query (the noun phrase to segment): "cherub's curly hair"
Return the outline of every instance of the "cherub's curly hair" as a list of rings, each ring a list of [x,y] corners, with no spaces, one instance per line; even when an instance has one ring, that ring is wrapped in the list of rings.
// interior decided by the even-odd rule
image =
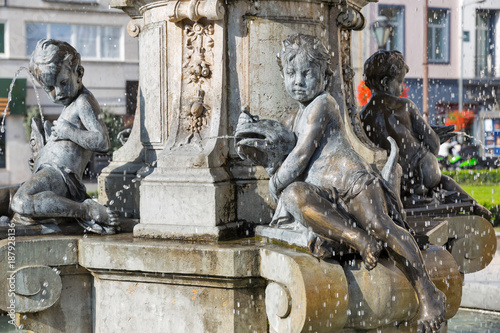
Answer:
[[[299,53],[303,53],[310,61],[319,65],[325,72],[327,87],[333,73],[330,67],[330,61],[331,57],[330,54],[320,39],[314,36],[302,34],[298,33],[290,36],[282,42],[282,48],[280,52],[277,56],[277,61],[281,72],[283,73],[283,62],[290,63]]]
[[[59,72],[62,66],[66,65],[69,66],[72,71],[77,71],[81,77],[83,74],[84,70],[81,65],[80,54],[69,44],[63,41],[59,41],[51,39],[40,39],[38,42],[31,56],[29,70],[39,82],[43,81],[42,74],[47,72],[55,74]]]
[[[397,51],[386,51],[382,50],[375,53],[367,59],[364,65],[364,77],[366,86],[370,89],[376,89],[383,90],[384,87],[381,85],[381,81],[386,77],[393,79],[404,70],[406,75],[409,69],[401,52]]]

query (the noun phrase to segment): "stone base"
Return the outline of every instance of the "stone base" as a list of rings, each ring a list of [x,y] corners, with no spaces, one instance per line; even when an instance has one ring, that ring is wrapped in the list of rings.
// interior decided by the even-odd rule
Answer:
[[[103,170],[98,178],[99,199],[99,203],[107,206],[119,213],[121,217],[130,218],[140,218],[139,210],[140,194],[139,192],[140,178],[138,178],[137,173],[144,165],[143,163],[121,162],[113,162]]]
[[[178,225],[155,224],[149,224],[139,223],[134,228],[134,237],[174,239],[179,240],[191,240],[212,241],[233,239],[239,236],[250,236],[244,223],[230,223],[219,226],[211,227],[186,225],[176,226]]]
[[[95,332],[144,332],[146,326],[148,332],[267,332],[267,326],[264,302],[265,280],[259,277],[258,247],[252,246],[230,246],[207,244],[193,244],[170,241],[141,240],[123,236],[108,237],[103,241],[95,239],[87,239],[82,243],[81,254],[82,264],[92,271],[95,278]],[[133,307],[138,311],[130,311]]]
[[[0,301],[0,309],[7,311],[11,300],[15,300],[15,310],[17,314],[17,324],[33,332],[54,333],[91,333],[93,328],[92,298],[93,278],[89,271],[78,265],[78,239],[83,237],[67,236],[39,236],[37,237],[16,237],[15,245],[9,244],[8,240],[0,241]],[[7,253],[15,258],[12,265],[4,258],[8,258]],[[9,288],[7,281],[14,281],[13,288]]]
[[[147,332],[162,332],[298,332],[309,331],[329,333],[333,331],[346,332],[409,332],[415,329],[418,304],[414,290],[409,282],[390,260],[382,258],[375,269],[367,271],[358,259],[343,264],[334,260],[319,260],[307,253],[270,244],[261,243],[253,239],[242,239],[221,243],[197,243],[133,238],[131,234],[96,236],[77,239],[63,236],[41,236],[31,239],[19,239],[16,248],[23,259],[19,263],[23,278],[32,278],[36,274],[26,274],[34,270],[47,274],[43,279],[33,278],[35,290],[49,289],[48,297],[43,303],[24,289],[15,289],[23,310],[18,318],[26,329],[42,332],[142,332],[147,324]],[[440,247],[430,247],[424,254],[425,263],[436,286],[447,295],[446,319],[452,317],[460,305],[462,279],[453,257]],[[7,286],[3,282],[0,300],[6,300]],[[1,256],[8,246],[5,240],[0,242]],[[5,272],[1,281],[8,281]],[[0,308],[6,311],[6,302]],[[50,281],[47,287],[42,281]]]
[[[146,320],[149,332],[240,332],[245,331],[268,332],[299,332],[311,328],[317,332],[330,332],[335,329],[347,332],[370,331],[382,328],[393,329],[397,323],[400,328],[397,332],[406,332],[400,327],[415,327],[414,319],[418,310],[418,303],[412,286],[390,260],[382,259],[375,269],[368,273],[359,260],[345,266],[335,261],[318,260],[309,254],[269,244],[263,244],[250,239],[227,242],[222,244],[132,239],[128,234],[81,240],[80,245],[80,263],[92,272],[95,278],[96,332],[119,331],[140,331]],[[455,263],[448,252],[440,248],[431,248],[423,255],[435,284],[447,294],[448,301],[446,317],[450,318],[457,312],[460,301],[462,280]],[[141,309],[141,314],[129,312],[131,306]],[[388,288],[377,288],[382,283]]]
[[[192,239],[217,240],[225,235],[224,230],[230,229],[225,224],[235,221],[234,186],[227,179],[227,174],[223,168],[203,169],[170,170],[163,168],[156,168],[152,174],[146,177],[140,187],[141,195],[141,222],[134,230],[134,236],[157,238]]]

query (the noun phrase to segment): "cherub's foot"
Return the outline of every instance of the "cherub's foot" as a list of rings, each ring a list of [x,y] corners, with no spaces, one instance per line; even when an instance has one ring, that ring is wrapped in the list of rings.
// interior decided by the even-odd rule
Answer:
[[[374,238],[370,237],[369,239],[370,239],[368,243],[364,249],[360,251],[360,253],[363,259],[365,266],[367,270],[371,270],[375,268],[378,262],[378,259],[382,248]]]
[[[117,213],[91,199],[86,199],[83,203],[87,208],[87,212],[89,216],[89,220],[85,221],[79,221],[80,224],[87,230],[91,232],[102,234],[112,234],[117,232],[119,223]]]
[[[441,325],[444,321],[444,317],[446,308],[446,296],[442,292],[436,289],[431,293],[429,294],[428,298],[420,300],[419,317],[417,323],[417,333],[437,333]]]
[[[91,220],[92,221],[86,221],[79,219],[77,219],[78,222],[86,231],[98,234],[115,234],[119,229],[118,227],[114,226],[108,226],[100,225]]]

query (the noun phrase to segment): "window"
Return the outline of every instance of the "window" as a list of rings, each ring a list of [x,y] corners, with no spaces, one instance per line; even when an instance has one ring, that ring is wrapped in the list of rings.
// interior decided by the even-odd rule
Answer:
[[[0,54],[6,53],[5,52],[5,25],[4,23],[0,23]]]
[[[449,63],[449,10],[445,9],[428,9],[428,61],[435,63]]]
[[[393,6],[379,5],[378,10],[379,16],[383,16],[387,18],[392,26],[393,27],[386,46],[386,50],[395,50],[399,51],[404,54],[404,6]]]
[[[26,25],[26,51],[28,56],[32,53],[38,41],[43,38],[49,38],[66,41],[76,48],[84,59],[122,59],[122,27],[112,26],[73,25],[63,24],[28,23]]]
[[[479,77],[487,77],[500,76],[500,71],[495,71],[495,37],[496,25],[498,25],[499,17],[498,12],[492,11],[478,11],[476,15],[476,75]]]
[[[55,2],[68,3],[85,4],[98,4],[98,0],[44,0],[42,1],[51,2]]]

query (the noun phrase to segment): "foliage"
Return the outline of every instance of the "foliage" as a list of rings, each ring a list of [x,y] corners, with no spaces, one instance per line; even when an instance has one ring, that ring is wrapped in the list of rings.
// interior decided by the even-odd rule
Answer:
[[[492,219],[495,226],[500,225],[500,197],[498,194],[500,191],[500,184],[496,185],[464,185],[463,189],[473,197],[478,203],[482,205],[489,210],[492,214]]]
[[[29,142],[31,134],[31,127],[32,119],[36,117],[40,117],[39,109],[38,106],[31,106],[27,111],[23,124],[24,129],[27,141]]]
[[[465,110],[460,111],[456,110],[448,113],[448,116],[445,125],[455,125],[456,127],[455,131],[468,131],[470,128],[474,120],[475,115],[473,111]]]
[[[89,198],[96,199],[98,198],[98,190],[93,190],[95,191],[87,191],[87,194],[91,197]]]
[[[466,170],[446,171],[442,171],[442,174],[447,175],[454,179],[454,180],[460,184],[481,185],[495,185],[500,184],[500,169],[492,169],[490,170],[484,169],[482,170]]]
[[[101,108],[101,118],[107,127],[109,133],[109,137],[111,142],[111,152],[113,152],[122,146],[121,142],[118,139],[118,133],[123,130],[124,123],[122,116],[116,115],[110,112],[108,108]]]
[[[363,107],[367,104],[371,97],[371,90],[365,85],[365,81],[363,80],[358,84],[357,89],[357,97],[359,105]],[[409,89],[403,82],[403,91],[400,96],[401,97],[407,98]]]
[[[492,214],[492,222],[495,227],[498,226],[500,226],[500,205],[498,204],[494,205],[482,205],[484,206],[488,209],[489,209]]]
[[[360,106],[364,106],[367,104],[371,97],[371,90],[365,85],[365,81],[363,80],[358,84],[357,89],[357,96],[358,102]]]
[[[462,186],[462,188],[469,194],[480,204],[492,212],[492,221],[495,226],[500,225],[500,172],[497,168],[492,170],[473,170],[445,171],[441,172],[453,178]]]

